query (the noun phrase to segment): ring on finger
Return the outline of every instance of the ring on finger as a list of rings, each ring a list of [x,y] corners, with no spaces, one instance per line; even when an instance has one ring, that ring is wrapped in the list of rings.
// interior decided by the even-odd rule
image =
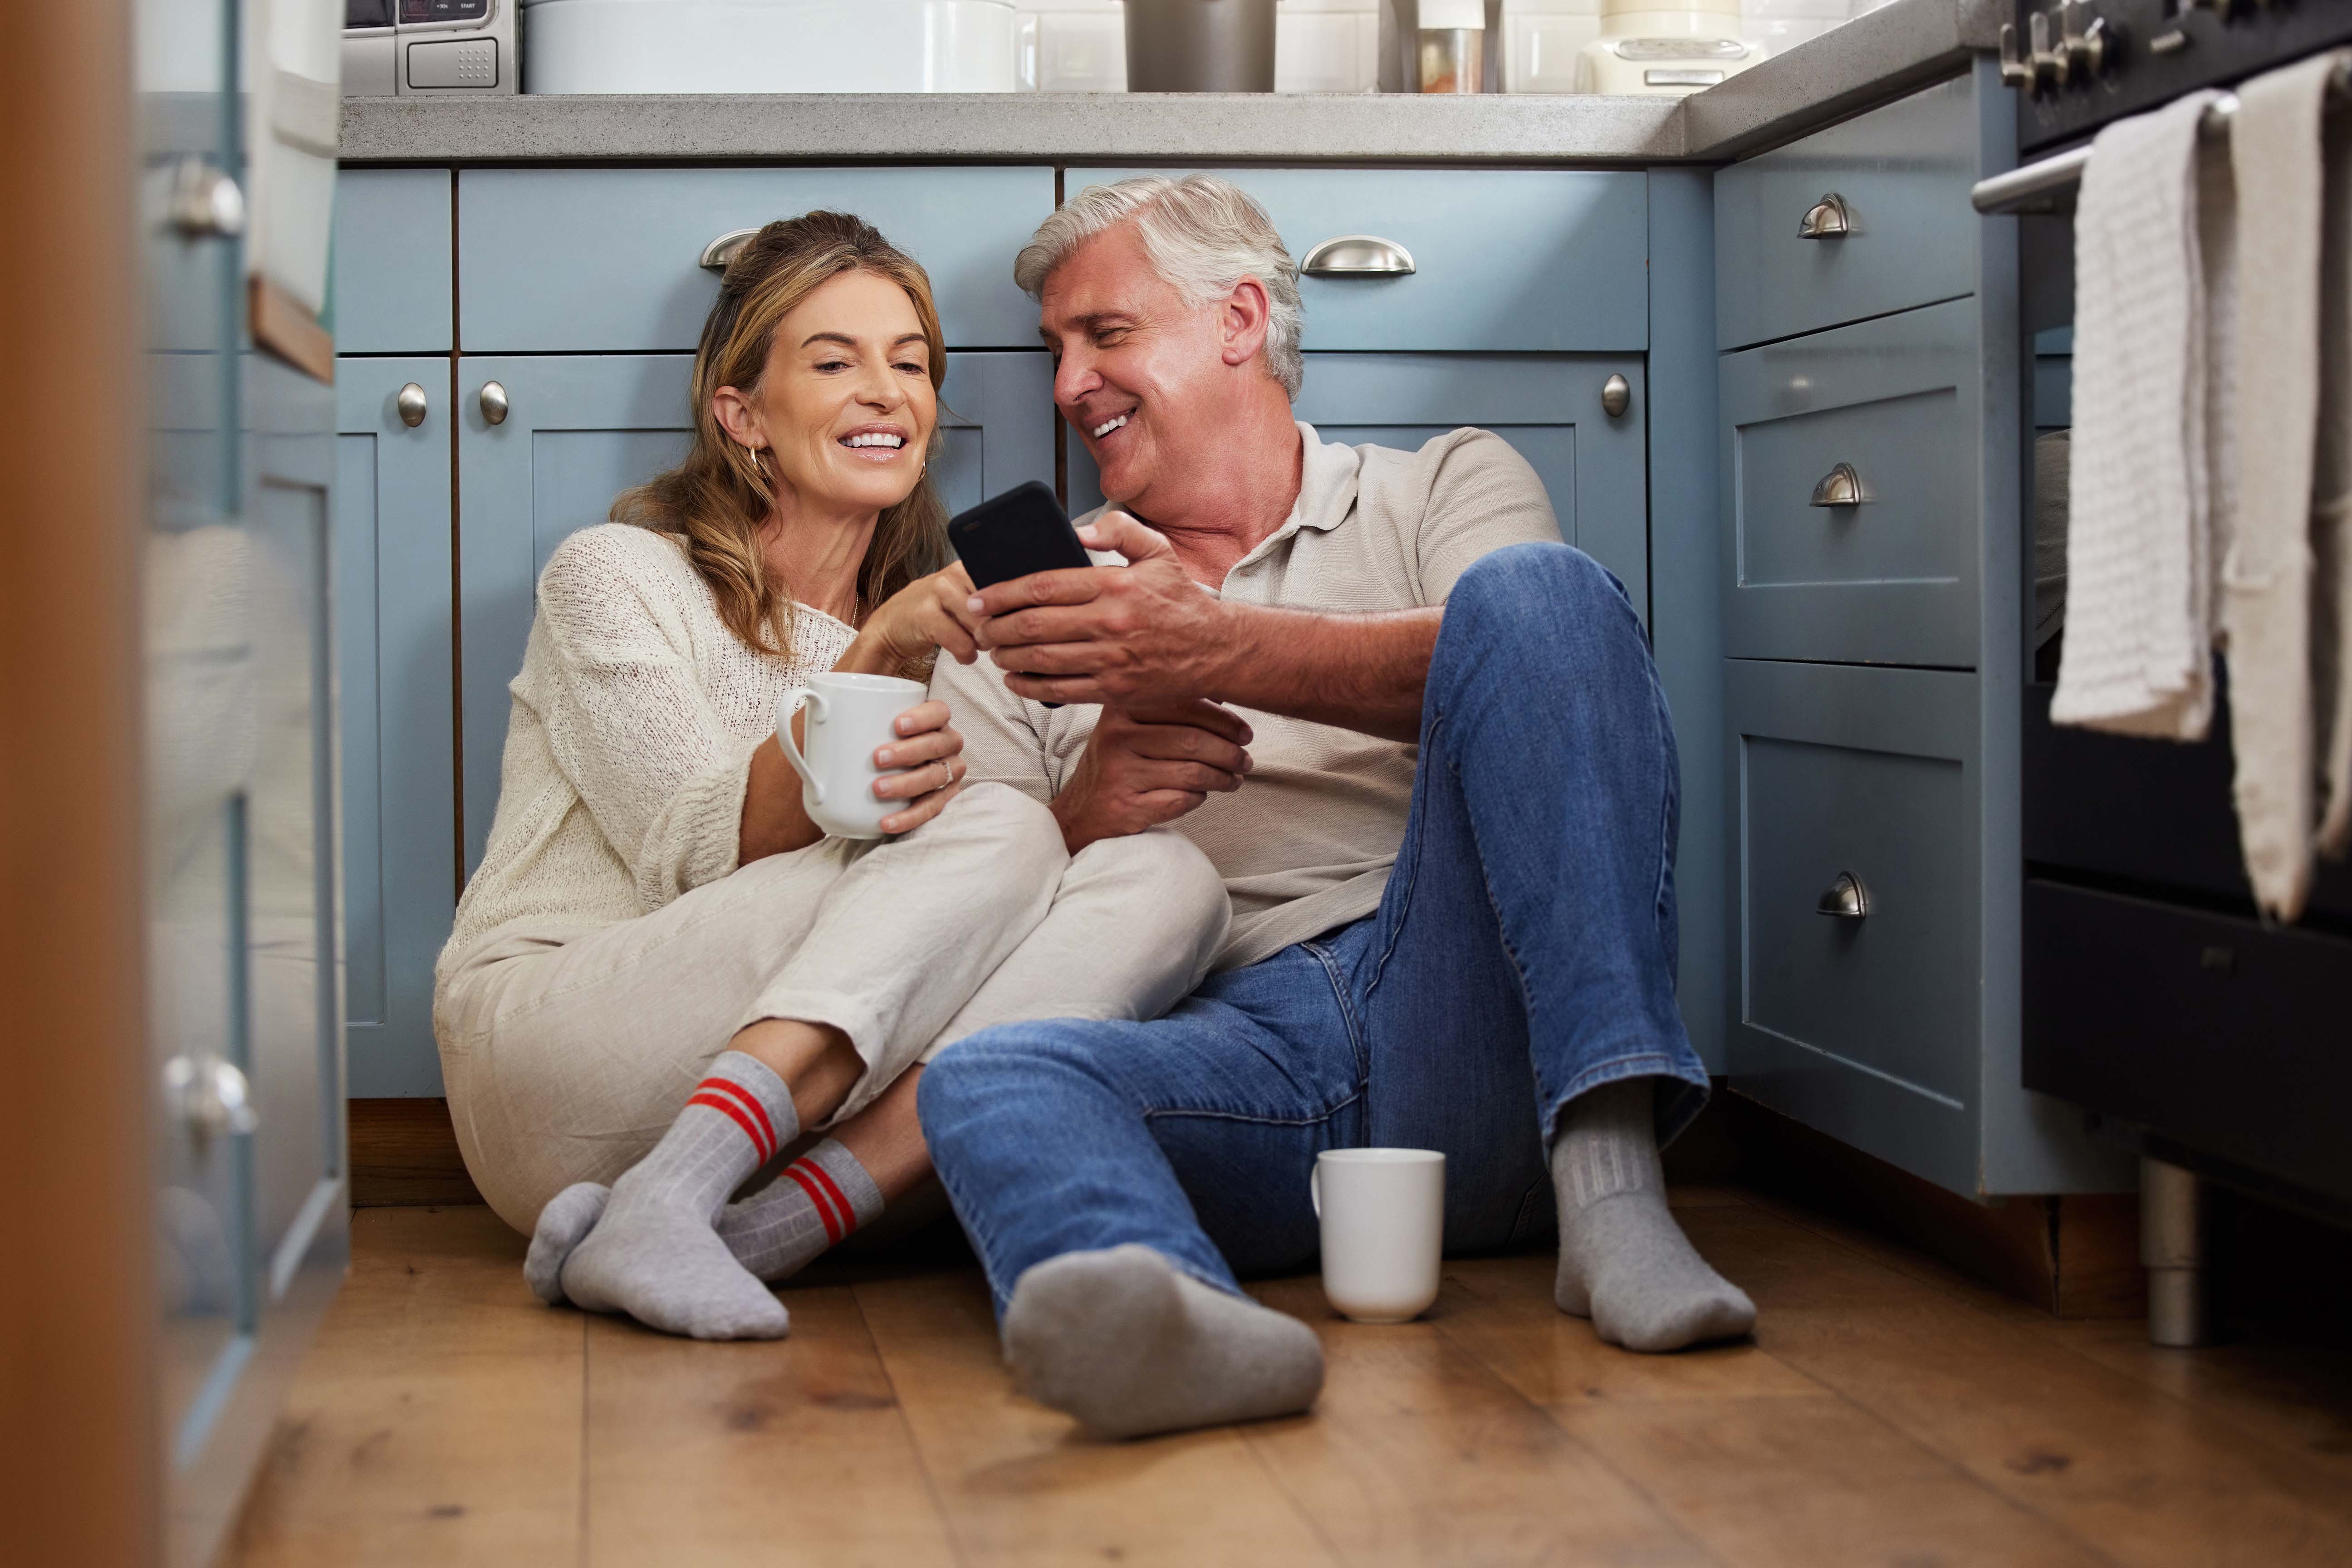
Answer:
[[[954,781],[954,777],[951,762],[946,759],[939,759],[939,764],[942,769],[943,776],[941,784],[939,787],[943,789],[952,784]]]

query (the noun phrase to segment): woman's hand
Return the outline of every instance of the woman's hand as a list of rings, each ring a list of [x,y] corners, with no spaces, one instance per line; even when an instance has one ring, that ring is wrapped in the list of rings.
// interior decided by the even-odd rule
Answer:
[[[973,663],[979,651],[974,631],[980,618],[966,607],[974,592],[965,568],[959,563],[908,584],[873,612],[835,668],[865,672],[896,674],[926,662],[936,647],[964,664]]]
[[[884,774],[872,787],[877,799],[908,802],[906,807],[882,819],[878,826],[891,836],[906,833],[936,816],[959,791],[966,768],[961,757],[964,738],[949,725],[950,710],[946,703],[932,699],[905,711],[894,722],[898,739],[877,749],[872,757],[876,768],[906,770]]]

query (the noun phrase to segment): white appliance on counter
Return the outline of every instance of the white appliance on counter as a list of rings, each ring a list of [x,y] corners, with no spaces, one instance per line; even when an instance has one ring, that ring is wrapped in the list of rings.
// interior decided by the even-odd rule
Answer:
[[[1583,46],[1577,59],[1574,90],[1584,93],[1685,96],[1715,85],[1760,61],[1769,52],[1763,44],[1743,39],[1740,0],[1601,0],[1601,37]]]
[[[1013,0],[521,0],[525,88],[533,94],[635,93],[1007,92],[1017,89],[1016,12]]]
[[[509,95],[518,92],[517,0],[343,0],[342,92],[345,96],[461,96]]]

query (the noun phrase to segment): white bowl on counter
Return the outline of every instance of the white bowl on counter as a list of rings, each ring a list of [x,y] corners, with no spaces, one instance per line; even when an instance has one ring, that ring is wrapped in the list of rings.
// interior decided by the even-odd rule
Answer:
[[[1016,14],[1013,0],[520,0],[522,89],[533,94],[892,92],[1008,92],[1016,89]]]

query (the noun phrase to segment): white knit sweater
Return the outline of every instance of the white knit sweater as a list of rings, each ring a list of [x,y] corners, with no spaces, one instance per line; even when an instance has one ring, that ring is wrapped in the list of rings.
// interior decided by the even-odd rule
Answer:
[[[753,751],[774,731],[778,697],[835,664],[855,637],[853,627],[804,605],[795,610],[790,657],[757,654],[721,622],[714,595],[689,565],[680,538],[617,523],[575,531],[557,548],[538,582],[536,614],[512,696],[498,808],[484,859],[463,894],[437,969],[444,981],[469,952],[491,939],[520,934],[558,942],[646,913],[737,868],[740,814]]]

